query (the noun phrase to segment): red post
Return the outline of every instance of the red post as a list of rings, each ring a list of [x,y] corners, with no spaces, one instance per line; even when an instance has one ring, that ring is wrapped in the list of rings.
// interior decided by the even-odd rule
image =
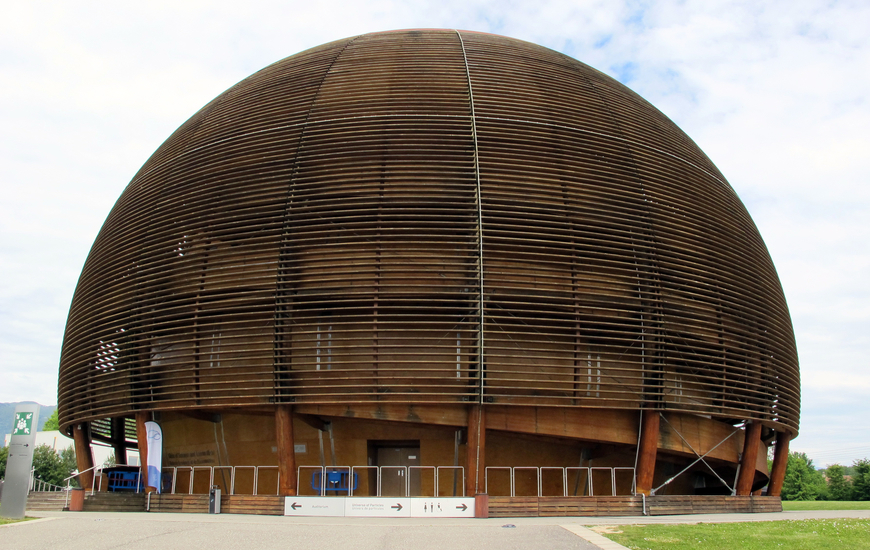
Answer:
[[[638,494],[650,495],[653,483],[660,427],[660,413],[656,410],[643,410],[642,414],[641,431],[638,452],[636,479],[636,490]]]
[[[778,432],[776,440],[773,463],[772,465],[768,490],[768,496],[780,496],[783,485],[788,459],[790,435],[788,432]]]
[[[475,518],[488,518],[488,494],[484,493],[479,493],[475,495]]]
[[[752,422],[746,426],[744,444],[740,466],[740,471],[737,482],[736,489],[737,496],[749,496],[752,491],[752,487],[755,477],[757,456],[760,445],[760,437],[762,425],[758,422]]]
[[[91,447],[90,428],[87,422],[74,425],[73,430],[73,437],[74,441],[77,465],[79,472],[85,472],[77,476],[82,489],[90,489],[93,483],[94,473],[92,469],[94,465]]]
[[[295,449],[293,425],[293,413],[290,405],[278,405],[275,412],[276,436],[278,453],[279,485],[279,491],[282,496],[296,496],[298,487],[295,454]]]

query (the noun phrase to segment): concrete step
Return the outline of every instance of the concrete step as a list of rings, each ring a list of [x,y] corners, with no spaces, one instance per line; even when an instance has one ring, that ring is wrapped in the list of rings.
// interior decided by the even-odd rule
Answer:
[[[122,512],[126,511],[135,512],[140,512],[145,510],[146,495],[142,493],[112,492],[99,492],[92,495],[86,495],[84,503],[84,511],[107,511]]]
[[[30,492],[28,496],[26,510],[43,511],[63,511],[67,501],[65,492],[59,491],[57,492]]]

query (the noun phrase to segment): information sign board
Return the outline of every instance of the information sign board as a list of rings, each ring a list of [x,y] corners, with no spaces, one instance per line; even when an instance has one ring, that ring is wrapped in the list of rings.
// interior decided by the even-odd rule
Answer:
[[[343,517],[345,514],[345,498],[339,497],[300,496],[302,497],[286,497],[284,516],[334,516]]]
[[[36,436],[39,413],[39,404],[20,404],[16,406],[12,433],[10,437],[0,513],[4,517],[17,519],[24,517],[30,481],[30,475]]]
[[[411,498],[411,517],[474,517],[474,498]]]
[[[410,508],[411,510],[410,498],[382,497],[349,497],[345,499],[345,517],[410,517]]]
[[[411,498],[381,497],[300,496],[295,497],[285,497],[285,508],[284,515],[289,516],[383,517],[438,517],[449,518],[464,517],[473,518],[475,510],[474,505],[474,498],[435,498],[415,497]]]

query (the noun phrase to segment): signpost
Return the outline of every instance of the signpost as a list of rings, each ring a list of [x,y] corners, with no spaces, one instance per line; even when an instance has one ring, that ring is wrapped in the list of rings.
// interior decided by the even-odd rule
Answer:
[[[21,404],[16,406],[12,433],[10,439],[4,486],[0,508],[0,515],[8,518],[19,519],[24,517],[30,483],[30,476],[39,418],[39,404]]]

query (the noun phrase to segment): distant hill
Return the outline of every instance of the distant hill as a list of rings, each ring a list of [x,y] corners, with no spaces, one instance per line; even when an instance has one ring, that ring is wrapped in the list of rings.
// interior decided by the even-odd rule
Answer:
[[[0,403],[0,446],[3,446],[4,440],[4,436],[11,433],[14,417],[15,407],[20,404],[32,404],[36,402],[26,401],[24,402],[4,403]],[[56,405],[48,406],[40,405],[40,414],[38,424],[40,432],[46,420],[50,417],[57,407]]]

